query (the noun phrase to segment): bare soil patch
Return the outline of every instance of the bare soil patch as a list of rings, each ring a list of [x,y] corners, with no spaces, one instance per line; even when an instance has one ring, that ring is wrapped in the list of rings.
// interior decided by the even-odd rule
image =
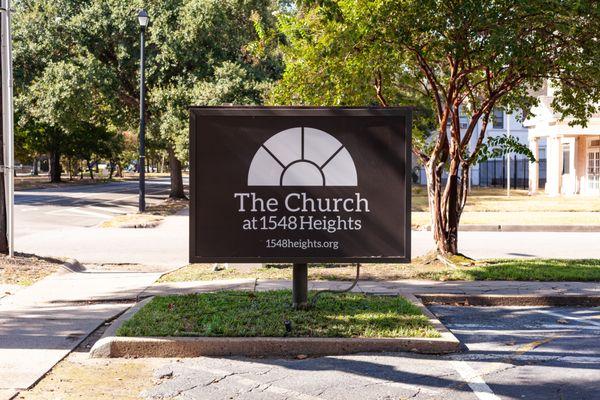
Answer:
[[[12,259],[4,255],[0,255],[0,284],[12,284],[28,286],[53,273],[59,268],[63,261],[58,259],[37,257],[37,256],[26,254],[17,254]]]
[[[117,216],[107,221],[103,222],[100,226],[104,228],[153,228],[160,224],[164,219],[164,217],[175,214],[187,207],[190,202],[186,199],[171,199],[169,198],[157,204],[149,205],[144,213],[137,213]]]

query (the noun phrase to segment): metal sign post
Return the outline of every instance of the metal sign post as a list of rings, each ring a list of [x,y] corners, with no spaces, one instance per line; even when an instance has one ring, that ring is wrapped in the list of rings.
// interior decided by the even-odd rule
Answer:
[[[507,192],[507,196],[510,197],[511,193],[511,165],[510,152],[507,152],[506,156],[507,162],[506,172]],[[505,113],[506,117],[506,125],[507,135],[509,139],[511,137],[510,118],[510,113],[507,112]]]
[[[307,303],[307,263],[410,262],[411,109],[405,108],[370,109],[366,108],[218,107],[191,107],[190,127],[190,261],[205,263],[293,263],[293,303],[296,308],[305,308]]]
[[[1,13],[1,43],[2,55],[1,59],[2,81],[2,117],[4,140],[4,156],[5,163],[4,170],[4,174],[6,182],[7,222],[7,227],[9,251],[9,257],[14,256],[14,154],[13,89],[12,56],[12,45],[10,24],[11,18],[11,10],[10,0],[2,0],[0,9]]]
[[[292,288],[293,306],[294,309],[303,309],[307,308],[308,300],[308,263],[301,263],[299,264],[293,264],[293,286]]]

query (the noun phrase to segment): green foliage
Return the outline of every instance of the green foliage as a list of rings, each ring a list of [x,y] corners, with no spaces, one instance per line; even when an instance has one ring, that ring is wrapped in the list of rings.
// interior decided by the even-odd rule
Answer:
[[[416,105],[435,112],[434,122],[439,125],[444,107],[451,107],[450,100],[459,102],[469,116],[484,108],[491,97],[494,103],[528,111],[538,102],[531,90],[541,87],[544,79],[552,79],[560,87],[554,105],[566,117],[574,117],[572,123],[583,124],[597,110],[600,98],[600,50],[597,45],[600,28],[600,6],[595,1],[579,1],[477,2],[466,0],[451,2],[435,0],[418,1],[372,0],[313,0],[298,2],[297,13],[280,17],[280,28],[286,37],[282,46],[286,68],[283,79],[273,92],[271,101],[276,104],[339,105],[377,105],[376,80],[380,78],[382,91],[388,105]],[[458,95],[452,97],[450,91],[453,78]],[[440,96],[441,109],[436,109],[436,91]],[[424,141],[416,141],[416,147],[422,146]]]
[[[188,139],[188,107],[192,105],[261,104],[264,90],[273,80],[278,78],[282,69],[281,62],[277,55],[257,52],[251,45],[258,40],[264,29],[271,29],[275,23],[273,12],[277,10],[276,2],[269,0],[242,1],[238,0],[196,0],[167,5],[163,2],[156,2],[148,8],[150,14],[156,16],[148,31],[149,37],[148,80],[151,122],[149,127],[152,133],[174,147],[177,155],[182,160],[187,159]]]
[[[366,296],[362,294],[324,294],[312,309],[304,311],[296,311],[291,308],[291,291],[287,290],[262,292],[247,292],[227,291],[179,296],[160,296],[155,298],[118,329],[117,334],[121,336],[171,336],[278,337],[287,336],[283,321],[288,320],[292,323],[291,337],[439,337],[439,333],[434,329],[419,308],[401,296]]]
[[[530,115],[532,107],[539,103],[535,93],[547,80],[557,87],[553,101],[553,107],[573,124],[585,125],[592,114],[600,110],[600,3],[592,0],[475,1],[471,0],[300,0],[295,10],[280,17],[279,28],[284,35],[280,45],[286,66],[283,78],[272,93],[271,102],[275,104],[381,106],[412,105],[423,111],[415,114],[413,152],[427,169],[429,201],[436,209],[432,211],[432,231],[440,254],[453,254],[458,252],[456,231],[467,199],[470,167],[478,161],[510,151],[532,156],[526,148],[511,138],[486,139],[486,129],[494,108],[501,107],[509,111],[519,109]],[[466,118],[466,128],[461,128],[460,117]]]
[[[146,83],[148,94],[148,139],[149,151],[156,147],[174,146],[180,159],[187,159],[188,105],[260,104],[268,83],[278,78],[282,70],[281,60],[273,53],[254,54],[250,44],[260,37],[260,26],[270,30],[275,24],[273,13],[278,7],[277,2],[270,0],[205,0],[177,1],[63,0],[16,0],[14,24],[16,101],[18,108],[18,122],[23,144],[35,142],[39,145],[27,147],[39,151],[48,151],[49,147],[40,145],[50,141],[36,138],[42,132],[53,132],[54,147],[72,153],[74,145],[88,146],[87,139],[68,137],[82,134],[97,138],[98,153],[108,153],[102,149],[105,134],[114,137],[120,131],[137,131],[139,115],[139,42],[140,28],[136,17],[138,8],[146,7],[151,21],[146,33]]]
[[[497,158],[505,156],[508,154],[518,154],[523,155],[531,162],[536,162],[535,157],[527,145],[521,144],[516,137],[504,134],[492,137],[487,137],[485,143],[481,146],[477,155],[478,159],[477,162],[483,162],[489,159]]]
[[[169,142],[175,144],[176,155],[182,160],[186,160],[187,156],[189,129],[189,121],[188,106],[193,105],[199,105],[214,106],[232,104],[257,105],[262,103],[262,95],[269,83],[255,80],[243,65],[229,61],[226,61],[214,68],[214,75],[211,79],[201,80],[192,77],[190,81],[179,81],[172,84],[154,89],[151,94],[151,101],[155,110],[160,110],[161,118],[154,120],[156,130],[162,133],[161,137]]]

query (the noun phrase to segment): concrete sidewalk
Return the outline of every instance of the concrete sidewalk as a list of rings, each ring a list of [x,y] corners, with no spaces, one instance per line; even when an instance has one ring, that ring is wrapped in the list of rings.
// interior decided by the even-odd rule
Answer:
[[[520,281],[440,281],[418,280],[400,280],[398,281],[360,281],[352,291],[356,292],[386,294],[430,294],[435,293],[477,295],[527,295],[550,296],[600,296],[600,285],[596,282],[542,282]],[[230,280],[175,282],[157,283],[149,286],[139,297],[169,294],[181,294],[205,292],[219,290],[266,290],[291,289],[293,283],[289,280],[235,279]],[[350,282],[334,281],[309,281],[309,290],[338,289],[343,289],[350,286]]]
[[[61,271],[31,286],[20,290],[14,294],[0,299],[0,399],[10,398],[20,390],[28,388],[34,384],[58,362],[72,351],[85,338],[107,320],[111,319],[130,307],[132,303],[113,301],[124,298],[134,299],[159,277],[162,273],[118,272],[86,272],[74,273]]]

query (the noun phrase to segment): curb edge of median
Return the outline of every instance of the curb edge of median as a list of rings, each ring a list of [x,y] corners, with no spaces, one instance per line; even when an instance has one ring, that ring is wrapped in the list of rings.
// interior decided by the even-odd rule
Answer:
[[[308,356],[326,356],[350,354],[366,352],[412,352],[426,354],[444,354],[457,352],[462,349],[462,344],[423,304],[421,300],[410,294],[401,294],[420,309],[441,336],[440,338],[415,338],[411,337],[391,338],[289,338],[267,337],[121,337],[115,336],[119,327],[153,298],[148,298],[134,306],[120,316],[94,345],[89,354],[90,358],[147,357],[187,357],[210,356],[284,357],[289,358],[302,354]]]
[[[59,271],[66,273],[78,273],[83,272],[87,269],[76,259],[72,258],[70,258],[61,264],[61,270]]]
[[[425,304],[446,304],[464,306],[552,306],[559,307],[563,306],[581,307],[600,306],[600,295],[516,295],[490,294],[472,295],[439,293],[429,293],[425,294],[415,294]]]

